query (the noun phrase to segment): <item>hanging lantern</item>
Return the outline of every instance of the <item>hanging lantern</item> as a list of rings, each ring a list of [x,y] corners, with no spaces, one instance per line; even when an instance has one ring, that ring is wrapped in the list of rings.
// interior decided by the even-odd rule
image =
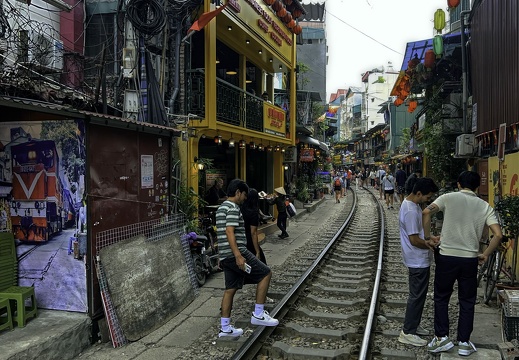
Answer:
[[[298,18],[302,15],[302,11],[299,9],[295,9],[292,11],[292,15],[294,19]]]
[[[277,0],[272,3],[272,10],[277,11],[279,11],[283,6],[279,0]]]
[[[272,5],[276,0],[264,0],[264,2],[268,5]]]
[[[280,1],[276,0],[272,5],[272,9],[276,12],[280,10],[283,7]]]
[[[239,148],[241,149],[245,149],[246,144],[245,139],[244,141],[243,139],[239,141]]]
[[[449,8],[455,8],[460,4],[460,0],[448,0],[447,3]]]
[[[286,14],[287,16],[287,12],[285,8],[283,6],[281,9],[277,11],[277,14],[279,18],[283,18]]]
[[[425,52],[424,61],[424,65],[427,69],[431,69],[433,68],[435,64],[435,60],[436,56],[434,52],[434,50],[430,49]]]
[[[404,100],[400,98],[397,98],[394,102],[395,107],[396,106],[399,106],[403,104]]]
[[[291,16],[290,12],[287,12],[285,16],[282,18],[283,22],[285,22],[287,25],[291,20],[292,22],[292,14]]]
[[[298,35],[302,32],[302,28],[299,24],[295,26],[294,27],[292,30],[294,34]]]
[[[287,27],[290,29],[292,29],[296,26],[296,22],[292,19],[291,21],[287,23]]]
[[[413,70],[420,62],[420,58],[419,60],[417,55],[416,53],[412,59],[408,61],[408,69]]]
[[[417,101],[415,100],[413,100],[409,102],[408,108],[408,112],[411,113],[415,111],[413,110],[415,110],[417,106]]]
[[[254,141],[251,141],[249,144],[249,148],[252,149],[256,149],[256,145]]]
[[[436,35],[433,40],[433,50],[435,54],[435,55],[440,56],[443,54],[443,39],[442,35]]]
[[[445,14],[444,10],[440,9],[437,9],[434,15],[434,26],[435,30],[440,33],[445,27]]]

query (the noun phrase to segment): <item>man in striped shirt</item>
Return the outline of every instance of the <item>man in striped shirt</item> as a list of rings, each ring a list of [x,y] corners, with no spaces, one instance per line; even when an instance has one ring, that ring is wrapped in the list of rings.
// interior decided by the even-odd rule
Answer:
[[[270,268],[262,262],[246,248],[247,241],[245,233],[244,222],[239,206],[246,200],[249,189],[247,184],[239,179],[234,179],[229,183],[227,191],[228,199],[221,204],[216,213],[216,222],[220,261],[220,265],[223,269],[225,280],[225,289],[221,305],[221,329],[218,337],[230,336],[235,337],[243,335],[243,330],[230,325],[230,318],[234,295],[243,286],[245,278],[250,283],[257,283],[255,309],[251,317],[252,325],[277,326],[279,322],[268,314],[264,309],[264,305],[272,274]]]

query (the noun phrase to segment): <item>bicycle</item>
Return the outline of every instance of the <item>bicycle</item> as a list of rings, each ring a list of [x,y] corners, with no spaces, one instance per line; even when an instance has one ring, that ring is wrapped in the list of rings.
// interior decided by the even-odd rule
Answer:
[[[506,265],[506,255],[510,246],[508,242],[510,238],[504,236],[501,242],[478,271],[478,277],[477,282],[479,286],[481,280],[484,276],[486,279],[485,287],[483,296],[485,305],[491,301],[494,290],[496,286],[499,282],[501,273],[505,275],[508,279],[512,281],[512,276],[511,267]]]

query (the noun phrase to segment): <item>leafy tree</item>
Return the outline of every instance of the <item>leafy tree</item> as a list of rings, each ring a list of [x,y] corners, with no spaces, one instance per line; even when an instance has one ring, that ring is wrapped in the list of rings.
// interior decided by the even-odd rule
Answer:
[[[75,120],[67,120],[63,121],[46,121],[42,122],[41,139],[52,140],[55,142],[57,148],[61,149],[61,167],[68,178],[70,182],[79,182],[79,175],[86,173],[85,172],[85,158],[86,158],[84,142],[77,124]]]
[[[306,64],[302,62],[298,62],[297,65],[299,70],[298,74],[297,79],[298,84],[301,90],[304,90],[305,86],[311,81],[306,77],[306,73],[310,71],[310,67]]]

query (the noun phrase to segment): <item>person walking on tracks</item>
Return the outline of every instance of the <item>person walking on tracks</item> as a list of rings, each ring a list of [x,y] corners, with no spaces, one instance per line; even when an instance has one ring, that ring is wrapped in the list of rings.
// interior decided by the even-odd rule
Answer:
[[[340,174],[337,174],[337,175],[334,179],[333,187],[334,189],[336,203],[340,203],[340,198],[341,198],[344,187],[345,186]]]
[[[421,338],[420,335],[429,335],[428,331],[422,328],[420,324],[428,290],[431,263],[436,239],[425,240],[422,222],[422,211],[420,204],[428,201],[439,189],[432,179],[428,178],[416,179],[412,193],[404,199],[400,207],[399,218],[400,238],[404,265],[408,268],[408,281],[409,291],[403,327],[398,339],[399,342],[415,346],[427,346],[427,340]]]
[[[216,213],[216,223],[219,246],[220,264],[223,269],[225,282],[225,289],[221,304],[221,328],[218,337],[237,337],[243,335],[243,329],[231,326],[231,312],[234,296],[238,289],[242,289],[245,279],[250,283],[257,283],[255,309],[251,316],[252,325],[275,326],[279,324],[278,320],[271,317],[268,312],[263,309],[272,274],[270,268],[262,262],[246,248],[247,242],[243,217],[239,206],[246,200],[249,190],[248,184],[239,179],[234,179],[228,185],[228,199],[221,204]]]
[[[439,197],[423,210],[424,239],[429,239],[431,219],[432,215],[440,211],[444,212],[444,219],[436,262],[434,286],[434,322],[435,336],[428,345],[428,350],[433,353],[441,352],[450,350],[455,345],[449,338],[449,301],[453,291],[454,283],[457,282],[459,310],[457,331],[458,349],[458,354],[466,356],[478,351],[470,340],[470,336],[473,330],[474,314],[477,292],[477,282],[478,260],[481,264],[488,258],[501,241],[503,235],[493,208],[486,202],[477,196],[476,191],[480,185],[480,177],[478,173],[471,171],[464,171],[459,176],[457,180],[459,191],[445,194]],[[478,254],[479,243],[485,224],[489,227],[494,235],[489,245],[482,254]]]
[[[286,192],[283,187],[279,187],[274,189],[274,196],[270,198],[267,198],[267,202],[271,205],[275,205],[278,213],[277,218],[277,227],[281,230],[281,234],[277,236],[282,239],[289,237],[289,235],[286,230],[287,226],[287,221],[288,217],[287,212],[285,200]]]

